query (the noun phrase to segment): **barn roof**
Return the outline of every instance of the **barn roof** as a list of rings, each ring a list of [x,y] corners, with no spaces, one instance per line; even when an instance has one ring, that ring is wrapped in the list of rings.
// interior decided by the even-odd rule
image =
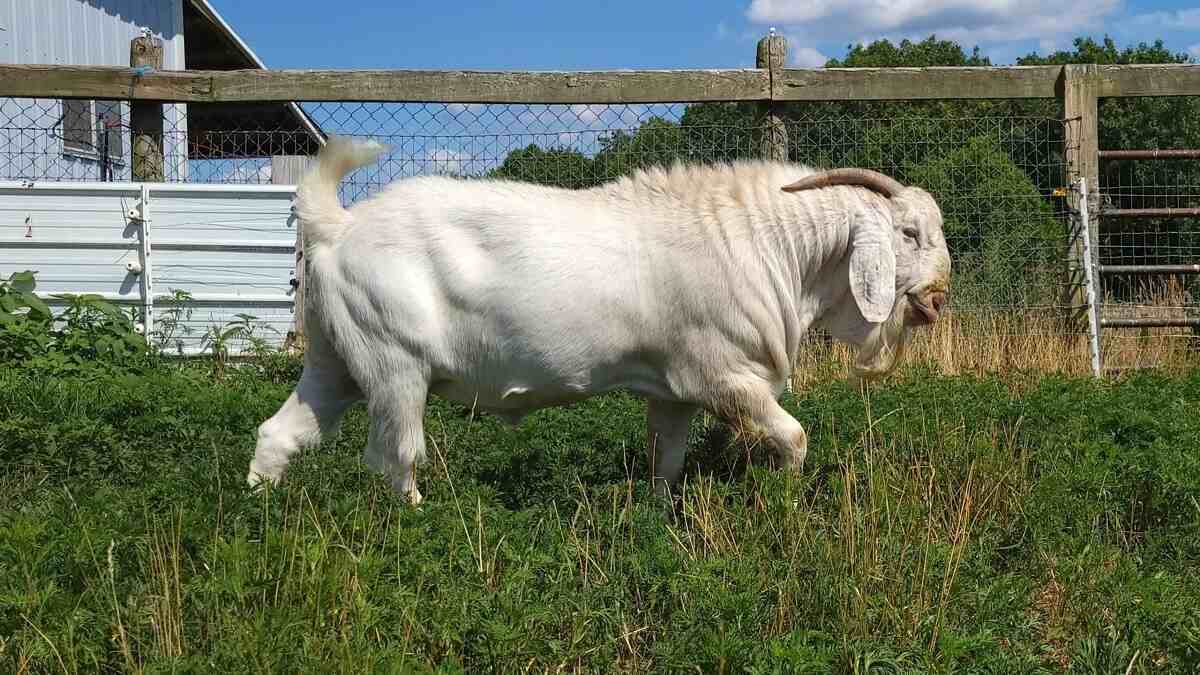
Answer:
[[[325,135],[315,121],[295,103],[188,104],[189,157],[206,159],[223,158],[264,157],[275,155],[311,155],[324,143]],[[266,65],[219,14],[208,0],[183,0],[185,65],[188,69],[211,70],[266,69]]]

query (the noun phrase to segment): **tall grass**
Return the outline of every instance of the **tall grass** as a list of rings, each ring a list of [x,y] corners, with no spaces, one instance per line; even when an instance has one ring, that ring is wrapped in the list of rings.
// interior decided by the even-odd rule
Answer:
[[[1019,308],[948,309],[942,319],[931,327],[916,330],[900,367],[944,375],[1010,373],[1080,375],[1091,375],[1090,349],[1085,324],[1069,321],[1061,307],[1023,307]],[[1188,328],[1163,328],[1106,328],[1101,331],[1100,351],[1106,371],[1150,368],[1179,373],[1200,366],[1200,333]],[[1102,305],[1102,318],[1173,318],[1197,315],[1191,300],[1178,285],[1152,285],[1134,302],[1119,302],[1109,296]],[[844,375],[853,361],[854,349],[814,337],[807,341],[796,366],[796,383],[819,382]]]
[[[249,368],[229,370],[219,383],[206,370],[164,369],[138,375],[47,379],[18,369],[0,372],[0,669],[7,672],[757,672],[1193,672],[1200,664],[1200,473],[1199,373],[1143,374],[1106,383],[1051,375],[1014,388],[1007,377],[941,376],[915,367],[863,392],[840,382],[813,382],[783,402],[809,429],[810,459],[795,475],[770,469],[767,452],[707,417],[695,424],[682,493],[670,504],[649,494],[641,402],[620,394],[535,414],[520,429],[433,399],[427,419],[430,460],[417,475],[427,502],[411,508],[357,460],[367,432],[363,410],[352,410],[339,437],[299,458],[282,487],[252,495],[242,482],[256,425],[289,391]]]

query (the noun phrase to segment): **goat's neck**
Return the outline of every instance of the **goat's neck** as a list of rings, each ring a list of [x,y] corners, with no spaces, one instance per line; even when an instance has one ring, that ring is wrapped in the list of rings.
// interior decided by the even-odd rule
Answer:
[[[773,284],[786,291],[791,306],[784,308],[797,314],[803,323],[802,330],[836,305],[844,301],[849,290],[848,259],[851,237],[851,218],[854,210],[863,206],[845,199],[846,193],[840,190],[791,194],[781,192],[773,197],[771,210],[778,225],[767,230],[774,261],[765,266]]]
[[[776,191],[756,193],[758,203],[742,211],[724,210],[720,236],[710,236],[710,243],[726,250],[726,260],[734,261],[729,272],[739,277],[748,275],[759,279],[758,292],[744,299],[754,305],[766,303],[767,314],[777,318],[762,327],[765,335],[773,336],[772,361],[777,369],[789,369],[795,364],[802,337],[821,316],[845,301],[849,291],[848,258],[852,204],[844,203],[841,194],[819,193],[792,194]]]

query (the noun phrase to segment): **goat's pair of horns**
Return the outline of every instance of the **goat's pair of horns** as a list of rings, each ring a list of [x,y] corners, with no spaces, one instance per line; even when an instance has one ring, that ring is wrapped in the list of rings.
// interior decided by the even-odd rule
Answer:
[[[873,170],[857,168],[843,168],[830,170],[808,176],[781,188],[787,192],[793,192],[810,189],[816,189],[838,185],[849,185],[865,187],[886,197],[891,198],[904,189],[903,185],[894,179]]]

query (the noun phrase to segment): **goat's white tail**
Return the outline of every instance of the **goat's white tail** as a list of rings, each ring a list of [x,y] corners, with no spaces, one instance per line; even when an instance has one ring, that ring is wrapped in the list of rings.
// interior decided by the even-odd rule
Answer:
[[[345,137],[331,136],[317,157],[316,164],[303,178],[298,185],[296,195],[296,213],[302,227],[306,247],[332,243],[351,222],[351,215],[341,204],[338,194],[338,186],[342,178],[351,171],[374,162],[388,148],[376,141],[356,141]]]

